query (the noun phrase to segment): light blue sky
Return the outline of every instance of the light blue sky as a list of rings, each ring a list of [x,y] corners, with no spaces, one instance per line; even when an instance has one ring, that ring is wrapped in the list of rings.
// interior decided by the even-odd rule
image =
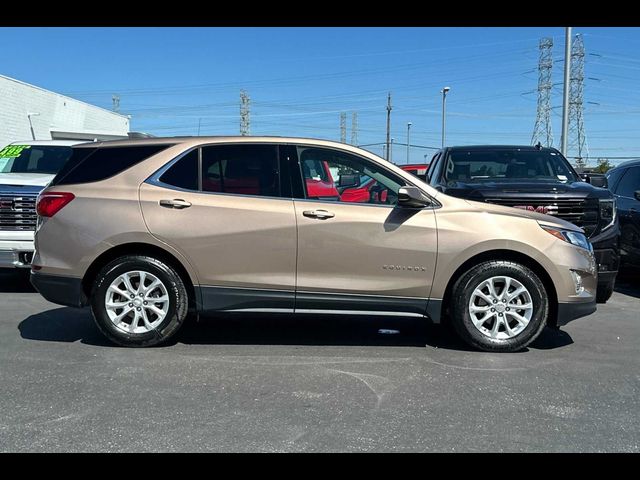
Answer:
[[[440,146],[441,88],[446,85],[452,88],[447,100],[447,144],[504,143],[529,144],[535,120],[537,78],[538,42],[541,37],[554,38],[553,145],[559,146],[562,86],[563,28],[428,28],[0,28],[0,73],[110,109],[113,93],[120,96],[120,112],[132,115],[132,129],[160,135],[187,135],[202,134],[237,134],[239,130],[239,90],[244,87],[251,98],[251,133],[339,139],[339,114],[346,111],[349,141],[352,112],[358,112],[359,144],[384,143],[387,91],[393,93],[392,134],[396,142],[406,143],[407,122],[411,122],[411,144],[435,147]],[[640,28],[574,28],[574,32],[583,34],[587,54],[585,70],[585,124],[590,157],[640,156]],[[420,161],[433,150],[417,148],[411,149],[411,161]],[[406,147],[396,146],[393,153],[397,163],[406,162]],[[382,153],[382,146],[370,146],[371,151]]]

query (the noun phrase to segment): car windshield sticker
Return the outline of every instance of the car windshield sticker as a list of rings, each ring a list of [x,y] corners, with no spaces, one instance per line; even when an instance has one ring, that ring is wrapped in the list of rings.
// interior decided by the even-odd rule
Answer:
[[[13,158],[17,157],[21,154],[23,150],[31,148],[27,145],[8,145],[0,151],[0,158]]]
[[[564,175],[557,175],[557,178],[561,181],[566,182],[568,179],[568,177]]]

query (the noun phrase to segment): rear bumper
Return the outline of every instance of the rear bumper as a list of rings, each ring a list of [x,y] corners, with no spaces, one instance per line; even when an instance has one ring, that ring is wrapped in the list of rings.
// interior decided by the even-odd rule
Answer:
[[[87,300],[82,290],[81,278],[67,277],[37,273],[32,271],[31,273],[30,280],[35,289],[47,300],[53,303],[73,307],[81,307],[87,305]]]
[[[592,301],[581,303],[558,303],[557,326],[563,326],[573,320],[587,316],[593,313],[597,310],[597,305],[595,297]]]

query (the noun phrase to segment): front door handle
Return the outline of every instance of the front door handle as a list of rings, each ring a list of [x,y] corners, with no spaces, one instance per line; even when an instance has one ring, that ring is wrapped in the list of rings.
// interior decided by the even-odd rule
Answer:
[[[178,209],[182,209],[190,207],[192,205],[190,202],[180,199],[176,199],[168,200],[164,199],[159,201],[160,205],[160,206],[168,208]]]
[[[321,219],[333,218],[335,215],[334,213],[324,210],[306,210],[308,211],[303,211],[303,215],[306,217]]]

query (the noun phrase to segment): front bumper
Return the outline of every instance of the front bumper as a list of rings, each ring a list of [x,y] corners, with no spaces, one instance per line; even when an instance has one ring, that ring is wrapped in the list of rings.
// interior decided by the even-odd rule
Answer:
[[[587,316],[593,313],[597,310],[597,305],[596,300],[594,297],[593,300],[588,302],[558,303],[557,318],[557,326],[563,326],[573,320]]]
[[[73,307],[84,307],[87,303],[87,299],[82,289],[81,279],[77,278],[43,274],[32,271],[30,277],[31,283],[38,292],[47,300],[53,303]]]
[[[30,268],[34,253],[33,249],[29,250],[4,250],[0,249],[0,268]]]
[[[589,239],[593,246],[598,270],[598,285],[605,287],[609,284],[614,282],[619,268],[620,259],[619,250],[619,227],[617,223],[605,231]]]

